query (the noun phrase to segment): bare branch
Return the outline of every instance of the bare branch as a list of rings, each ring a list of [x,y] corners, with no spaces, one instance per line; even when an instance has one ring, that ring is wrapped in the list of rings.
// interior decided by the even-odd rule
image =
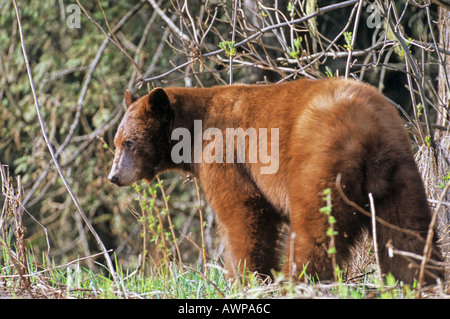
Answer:
[[[235,44],[235,48],[240,47],[245,44],[259,37],[263,34],[269,31],[283,27],[299,23],[304,22],[312,18],[330,11],[352,5],[359,2],[361,0],[349,0],[341,3],[330,5],[319,9],[315,12],[306,16],[296,19],[280,23],[266,27],[262,29],[250,36],[239,42]],[[143,79],[136,85],[140,86],[145,83],[155,80],[160,79],[176,71],[181,69],[190,64],[199,60],[201,57],[196,57],[162,74],[148,78]],[[213,56],[225,52],[225,49],[219,49],[202,55],[203,58]]]
[[[189,43],[190,42],[190,38],[181,31],[172,21],[159,6],[154,0],[148,0],[148,1],[154,9],[161,17],[167,24],[172,31],[179,37],[184,41]]]

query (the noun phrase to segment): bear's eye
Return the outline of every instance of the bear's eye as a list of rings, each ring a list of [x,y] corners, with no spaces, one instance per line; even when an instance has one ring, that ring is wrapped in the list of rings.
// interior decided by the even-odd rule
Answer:
[[[135,146],[135,142],[130,140],[126,140],[123,145],[128,148],[133,149]]]

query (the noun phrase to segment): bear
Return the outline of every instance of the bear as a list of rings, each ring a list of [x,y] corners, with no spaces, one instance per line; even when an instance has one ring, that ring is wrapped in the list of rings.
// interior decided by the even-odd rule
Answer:
[[[246,269],[268,277],[281,270],[290,278],[298,278],[303,273],[324,280],[333,280],[333,267],[330,254],[329,219],[320,209],[325,206],[324,189],[331,191],[331,214],[334,219],[335,261],[342,268],[349,258],[351,249],[361,232],[372,230],[370,217],[359,212],[348,201],[368,210],[372,193],[376,216],[387,223],[375,223],[380,269],[384,274],[391,273],[398,280],[411,283],[418,278],[418,260],[413,266],[402,256],[389,254],[388,243],[397,249],[422,255],[431,217],[424,187],[414,159],[412,147],[402,119],[393,105],[371,85],[354,80],[331,78],[318,80],[301,79],[275,84],[215,86],[207,88],[155,88],[142,97],[136,97],[127,90],[124,95],[127,110],[118,127],[114,139],[115,155],[108,180],[119,186],[128,186],[141,179],[151,182],[157,174],[170,170],[188,173],[198,178],[206,199],[214,210],[219,234],[226,243],[225,266],[228,271]],[[427,269],[424,280],[430,283],[443,276],[441,270]],[[433,257],[440,259],[439,253],[433,241]],[[345,197],[339,193],[338,185]]]

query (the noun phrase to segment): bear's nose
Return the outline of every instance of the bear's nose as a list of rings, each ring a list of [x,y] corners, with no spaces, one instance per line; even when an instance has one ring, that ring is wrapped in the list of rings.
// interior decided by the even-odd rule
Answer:
[[[119,185],[119,178],[117,176],[113,175],[109,175],[108,178],[109,181],[114,184]]]

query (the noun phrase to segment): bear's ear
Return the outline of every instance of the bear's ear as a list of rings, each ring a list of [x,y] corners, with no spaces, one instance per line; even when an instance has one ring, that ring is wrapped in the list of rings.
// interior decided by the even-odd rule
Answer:
[[[138,99],[132,94],[130,90],[126,90],[124,94],[124,98],[126,103],[127,108],[135,101]]]
[[[170,102],[168,97],[165,91],[161,88],[155,88],[149,93],[147,103],[148,103],[147,107],[147,111],[159,114],[163,114],[167,112],[169,110],[170,106]]]

